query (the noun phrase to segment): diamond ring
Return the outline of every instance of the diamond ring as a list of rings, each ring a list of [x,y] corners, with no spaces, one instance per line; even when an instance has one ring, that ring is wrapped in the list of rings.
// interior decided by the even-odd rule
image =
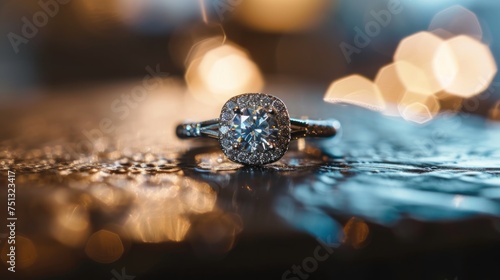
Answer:
[[[177,126],[176,131],[177,136],[182,139],[197,137],[204,137],[218,139],[223,153],[232,161],[248,165],[261,165],[278,161],[288,149],[290,141],[305,137],[333,137],[338,134],[341,127],[339,122],[335,120],[303,120],[290,118],[288,111],[283,101],[274,96],[260,93],[248,93],[233,97],[226,102],[222,108],[220,118],[196,123],[184,123]]]

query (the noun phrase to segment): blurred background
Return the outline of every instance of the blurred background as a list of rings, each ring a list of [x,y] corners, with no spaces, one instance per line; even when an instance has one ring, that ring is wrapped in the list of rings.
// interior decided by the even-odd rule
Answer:
[[[307,263],[317,245],[335,252],[307,279],[334,279],[476,279],[496,274],[500,248],[500,151],[499,146],[500,94],[498,74],[500,1],[492,0],[47,0],[2,0],[0,8],[0,181],[8,169],[15,171],[18,191],[17,264],[20,279],[125,279],[123,273],[142,279],[184,279],[221,276],[242,279],[284,278],[292,265]],[[176,123],[185,119],[204,120],[218,116],[222,104],[232,96],[247,92],[264,92],[283,98],[293,118],[336,118],[343,124],[343,138],[321,143],[297,141],[281,161],[261,168],[245,167],[227,160],[216,144],[180,141],[173,134]],[[2,262],[7,260],[8,245],[1,243]],[[0,201],[7,201],[6,192],[0,192]]]
[[[477,1],[467,0],[454,1],[356,0],[349,1],[305,0],[282,1],[206,0],[177,1],[171,0],[147,0],[138,2],[129,0],[85,1],[81,0],[7,1],[0,3],[0,31],[3,35],[0,45],[0,98],[31,100],[54,94],[72,94],[67,90],[140,79],[145,75],[147,66],[158,67],[172,78],[188,86],[190,93],[205,101],[222,100],[242,92],[261,91],[277,82],[311,86],[329,102],[349,103],[379,111],[386,115],[400,117],[415,123],[425,123],[441,112],[465,111],[498,120],[498,100],[500,96],[494,82],[497,74],[496,56],[500,55],[500,48],[495,41],[498,27],[496,15],[499,4],[492,0]]]

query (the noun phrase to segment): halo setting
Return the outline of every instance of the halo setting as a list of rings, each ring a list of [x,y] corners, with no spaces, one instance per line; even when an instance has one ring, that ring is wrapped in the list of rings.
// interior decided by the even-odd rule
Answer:
[[[178,138],[183,139],[202,137],[206,138],[217,139],[224,154],[231,161],[248,165],[263,165],[277,161],[282,158],[289,147],[290,141],[306,137],[323,138],[331,138],[341,132],[341,124],[335,119],[323,120],[303,120],[290,118],[289,114],[285,105],[278,97],[261,93],[247,93],[233,97],[226,102],[221,110],[220,117],[200,122],[187,122],[177,125],[175,131]]]
[[[221,111],[220,119],[220,123],[218,135],[222,150],[227,157],[231,160],[239,163],[251,165],[261,165],[277,161],[284,155],[288,148],[291,139],[290,122],[290,118],[285,105],[280,99],[270,95],[253,93],[249,93],[233,97],[225,103]]]

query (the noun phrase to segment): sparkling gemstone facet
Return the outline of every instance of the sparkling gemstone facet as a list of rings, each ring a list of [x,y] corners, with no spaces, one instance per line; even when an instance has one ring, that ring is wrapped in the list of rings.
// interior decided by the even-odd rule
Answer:
[[[290,134],[290,119],[286,108],[282,101],[273,96],[259,93],[249,93],[236,96],[227,101],[221,110],[219,129],[219,139],[223,153],[231,160],[240,163],[254,165],[261,165],[277,161],[282,157],[288,148],[291,137]]]
[[[263,107],[258,105],[250,105],[247,107],[239,108],[230,122],[230,127],[233,132],[232,136],[234,141],[239,144],[240,149],[250,152],[259,152],[266,151],[272,148],[275,141],[278,135],[278,130],[275,116]]]

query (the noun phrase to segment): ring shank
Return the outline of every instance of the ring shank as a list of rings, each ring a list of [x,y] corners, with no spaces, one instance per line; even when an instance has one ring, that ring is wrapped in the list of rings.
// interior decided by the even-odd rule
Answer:
[[[217,118],[202,122],[192,123],[187,123],[179,124],[176,128],[176,134],[178,138],[183,139],[200,137],[204,137],[217,139],[218,137],[219,123],[219,119]]]
[[[332,119],[326,120],[307,120],[291,119],[291,139],[296,140],[302,138],[309,137],[328,138],[336,136],[339,132],[341,128],[340,122],[336,120]]]
[[[333,137],[339,133],[341,126],[339,122],[333,119],[325,120],[306,120],[294,119],[290,119],[291,127],[291,139],[294,140],[307,137],[313,137],[326,138]],[[202,137],[209,138],[218,139],[219,119],[213,119],[202,122],[194,123],[187,123],[179,124],[176,129],[176,133],[178,138],[182,139]]]

